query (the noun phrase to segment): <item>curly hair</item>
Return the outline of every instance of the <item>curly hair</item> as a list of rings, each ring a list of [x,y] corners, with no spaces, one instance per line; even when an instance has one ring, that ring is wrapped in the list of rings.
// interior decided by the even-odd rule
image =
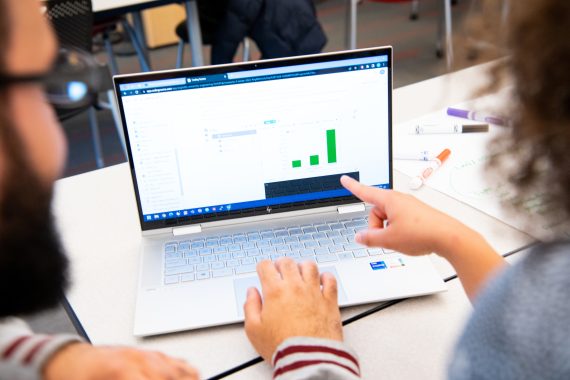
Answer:
[[[570,39],[568,35],[570,22],[570,1],[554,0],[499,1],[487,0],[482,3],[482,7],[478,15],[466,21],[466,33],[469,37],[466,56],[479,59],[504,58],[494,64],[489,74],[493,80],[477,94],[494,92],[507,83],[512,85],[508,109],[503,111],[510,116],[512,123],[489,147],[490,157],[488,168],[492,176],[507,178],[515,195],[506,204],[512,209],[533,211],[533,216],[541,218],[545,228],[553,231],[558,236],[570,236],[569,231],[564,231],[564,225],[570,215],[570,71],[567,65],[570,61]]]

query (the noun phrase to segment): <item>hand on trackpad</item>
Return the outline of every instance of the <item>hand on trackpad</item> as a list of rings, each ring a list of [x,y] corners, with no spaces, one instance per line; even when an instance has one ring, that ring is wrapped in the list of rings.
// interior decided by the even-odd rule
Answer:
[[[244,318],[243,307],[246,300],[247,289],[251,287],[256,287],[262,295],[259,279],[256,275],[251,277],[240,278],[234,280],[234,289],[237,311],[240,318]],[[343,304],[347,302],[346,294],[335,267],[323,267],[318,269],[320,273],[327,272],[333,274],[337,280],[338,294],[338,300],[339,304]]]

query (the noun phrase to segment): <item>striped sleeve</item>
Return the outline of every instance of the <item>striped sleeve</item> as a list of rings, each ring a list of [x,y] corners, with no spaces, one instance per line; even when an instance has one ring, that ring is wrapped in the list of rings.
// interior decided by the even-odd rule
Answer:
[[[354,352],[341,342],[325,339],[302,337],[295,337],[288,339],[278,346],[272,358],[272,363],[274,367],[273,378],[278,380],[301,379],[308,379],[347,380],[360,379],[360,368],[358,360]]]
[[[44,365],[51,356],[58,350],[69,343],[81,341],[80,337],[72,335],[56,335],[52,336],[48,335],[33,334],[24,321],[14,318],[0,320],[0,379],[23,380],[32,380],[41,379],[42,370]]]

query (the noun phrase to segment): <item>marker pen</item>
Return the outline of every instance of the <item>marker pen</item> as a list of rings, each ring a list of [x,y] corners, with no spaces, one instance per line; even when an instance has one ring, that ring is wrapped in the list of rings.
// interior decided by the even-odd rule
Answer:
[[[428,151],[420,151],[416,153],[411,152],[407,152],[395,153],[393,158],[396,160],[410,160],[429,161],[434,159],[435,157],[433,154]]]
[[[448,115],[487,123],[502,126],[507,126],[511,123],[509,120],[503,117],[495,116],[480,112],[466,110],[449,107],[447,110]]]
[[[431,161],[429,166],[424,169],[418,176],[412,178],[409,185],[411,189],[415,190],[419,189],[432,174],[445,162],[451,153],[450,149],[444,149],[435,159]]]
[[[470,125],[454,124],[449,125],[429,124],[424,125],[416,125],[413,130],[411,134],[457,134],[466,133],[485,132],[489,131],[489,124],[474,124]]]

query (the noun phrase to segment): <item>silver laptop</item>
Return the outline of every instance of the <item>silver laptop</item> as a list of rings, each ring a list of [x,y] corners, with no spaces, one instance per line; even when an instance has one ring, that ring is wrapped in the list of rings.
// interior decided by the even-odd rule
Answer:
[[[346,306],[427,294],[445,290],[444,284],[427,257],[413,258],[385,249],[364,247],[354,242],[354,234],[367,226],[367,207],[340,185],[339,178],[346,174],[365,184],[387,189],[392,188],[392,47],[362,50],[228,65],[117,76],[114,81],[125,134],[143,241],[134,329],[135,336],[146,336],[243,321],[243,308],[247,287],[260,285],[254,268],[261,261],[289,257],[299,262],[310,260],[318,264],[320,271],[333,273],[339,281],[339,305]]]

